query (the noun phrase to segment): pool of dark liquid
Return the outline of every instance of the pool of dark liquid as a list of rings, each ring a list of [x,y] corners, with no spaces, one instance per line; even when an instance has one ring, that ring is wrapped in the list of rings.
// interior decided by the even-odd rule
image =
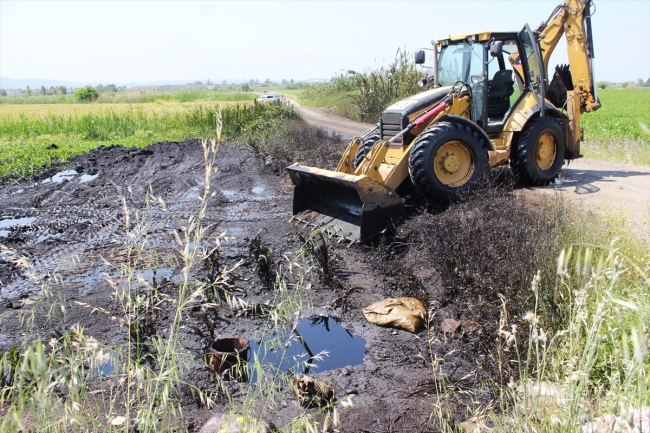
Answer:
[[[365,339],[353,335],[343,327],[341,323],[331,317],[318,317],[310,319],[300,319],[294,332],[290,330],[283,334],[278,334],[264,338],[261,342],[249,341],[250,347],[248,356],[249,366],[252,371],[251,380],[256,381],[255,365],[261,366],[265,372],[272,369],[280,373],[288,371],[295,373],[317,373],[344,367],[363,364],[366,343]]]

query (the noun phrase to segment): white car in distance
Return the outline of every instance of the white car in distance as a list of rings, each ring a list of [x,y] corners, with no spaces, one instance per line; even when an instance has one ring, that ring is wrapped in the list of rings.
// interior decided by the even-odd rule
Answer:
[[[277,93],[274,92],[270,94],[264,94],[260,96],[257,100],[259,102],[266,102],[273,103],[280,102],[281,98]]]

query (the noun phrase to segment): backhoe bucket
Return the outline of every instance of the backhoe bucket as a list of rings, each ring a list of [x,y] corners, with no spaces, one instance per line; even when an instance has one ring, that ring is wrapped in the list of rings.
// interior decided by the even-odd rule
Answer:
[[[402,212],[403,206],[402,200],[394,190],[365,175],[358,176],[294,164],[286,168],[295,187],[293,205],[294,219],[317,228],[335,228],[336,236],[353,241],[366,241],[389,227]]]

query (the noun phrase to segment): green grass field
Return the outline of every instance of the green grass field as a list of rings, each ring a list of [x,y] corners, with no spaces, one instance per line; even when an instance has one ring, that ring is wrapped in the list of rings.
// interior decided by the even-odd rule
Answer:
[[[582,152],[586,157],[611,161],[643,165],[650,165],[650,102],[650,89],[646,88],[639,89],[613,89],[599,90],[598,95],[603,107],[593,113],[584,113],[581,119],[584,130],[585,140],[582,147]]]
[[[236,101],[251,101],[257,98],[261,92],[247,92],[227,90],[207,90],[203,89],[189,90],[177,92],[163,92],[152,89],[118,92],[105,92],[100,94],[99,98],[95,102],[85,104],[114,104],[118,103],[125,104],[153,103],[170,102],[186,102],[209,101],[213,102]],[[12,105],[53,104],[80,104],[73,94],[68,95],[17,97],[0,98],[0,106]]]
[[[35,173],[57,161],[64,161],[75,155],[87,152],[101,145],[119,145],[143,147],[159,141],[180,141],[192,138],[214,137],[215,111],[221,110],[224,124],[223,137],[227,140],[256,141],[273,132],[283,119],[298,118],[297,114],[291,106],[245,103],[205,103],[160,105],[154,104],[143,104],[124,107],[118,103],[112,106],[87,104],[75,105],[61,105],[45,114],[23,113],[0,116],[0,178],[8,176],[21,177]],[[33,108],[45,106],[28,105]]]

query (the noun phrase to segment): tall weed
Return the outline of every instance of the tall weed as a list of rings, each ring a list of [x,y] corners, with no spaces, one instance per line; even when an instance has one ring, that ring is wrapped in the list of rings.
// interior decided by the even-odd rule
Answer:
[[[340,114],[361,121],[376,122],[383,110],[391,104],[421,91],[417,83],[425,74],[417,70],[411,58],[411,54],[403,49],[397,49],[396,57],[387,67],[383,66],[376,70],[361,73],[352,71],[334,76],[330,81],[304,89],[300,97],[310,103],[314,103],[322,106],[324,100],[336,106]]]

